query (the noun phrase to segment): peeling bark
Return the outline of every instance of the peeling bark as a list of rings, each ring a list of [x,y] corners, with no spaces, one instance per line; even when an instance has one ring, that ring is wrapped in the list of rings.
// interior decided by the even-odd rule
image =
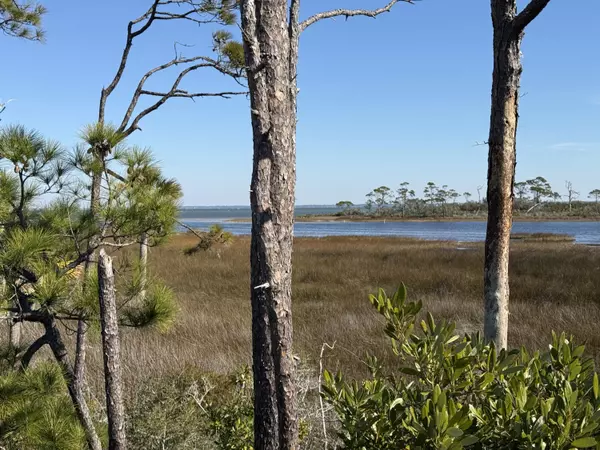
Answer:
[[[513,210],[514,184],[516,161],[516,137],[518,121],[518,101],[522,69],[520,51],[524,27],[536,17],[550,1],[548,0],[533,0],[518,16],[516,0],[491,0],[494,36],[493,40],[494,58],[489,143],[487,200],[488,204],[488,216],[485,247],[484,288],[484,336],[487,341],[494,342],[497,348],[507,348],[509,311],[509,252]]]

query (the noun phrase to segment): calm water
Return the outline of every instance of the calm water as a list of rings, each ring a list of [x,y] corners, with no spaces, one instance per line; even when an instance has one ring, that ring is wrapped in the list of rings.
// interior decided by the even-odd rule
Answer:
[[[433,240],[476,241],[483,241],[485,237],[485,222],[456,222],[300,222],[296,223],[294,231],[295,236],[300,237],[349,236],[395,236],[410,237]],[[242,223],[228,222],[229,219],[250,217],[249,208],[206,208],[206,209],[183,210],[180,219],[189,226],[206,230],[211,224],[220,223],[226,230],[238,235],[245,235],[250,234],[250,223]],[[587,244],[600,244],[600,222],[556,222],[515,222],[512,229],[516,233],[550,233],[573,235],[578,243]],[[325,214],[336,212],[334,207],[297,207],[296,215],[315,214]]]

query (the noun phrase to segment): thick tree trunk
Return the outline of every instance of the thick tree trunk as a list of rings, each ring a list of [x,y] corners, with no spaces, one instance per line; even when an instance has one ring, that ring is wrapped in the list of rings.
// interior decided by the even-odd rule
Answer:
[[[123,403],[121,368],[119,333],[114,278],[111,259],[104,251],[100,249],[98,265],[99,298],[103,348],[107,411],[109,439],[109,450],[126,450],[125,422],[124,401]]]
[[[513,190],[516,161],[516,137],[518,117],[518,102],[521,70],[520,51],[521,35],[513,36],[510,31],[511,23],[516,13],[516,1],[492,0],[492,11],[494,30],[494,62],[489,142],[488,176],[487,200],[488,204],[488,216],[485,249],[485,266],[484,285],[485,307],[484,334],[486,339],[495,343],[498,348],[506,348],[508,332],[509,296],[509,247],[512,222]]]
[[[547,6],[550,0],[533,0],[517,15],[517,0],[491,0],[492,18],[494,34],[493,43],[494,62],[490,121],[487,200],[488,204],[488,216],[485,247],[484,290],[485,307],[484,326],[485,339],[496,344],[497,348],[506,348],[508,335],[509,305],[509,246],[512,223],[516,158],[516,142],[520,80],[522,70],[520,50],[524,28]]]
[[[66,381],[70,397],[74,406],[76,414],[84,430],[89,448],[92,450],[102,450],[101,443],[96,432],[86,400],[80,383],[76,383],[76,378],[73,367],[70,361],[67,349],[63,341],[59,330],[53,317],[48,315],[43,322],[45,327],[49,345],[52,351],[54,356],[61,368]]]
[[[250,92],[254,148],[253,169],[251,184],[252,232],[251,249],[251,284],[254,386],[255,392],[255,450],[295,449],[297,445],[297,426],[294,381],[294,362],[292,352],[292,318],[291,301],[292,249],[295,191],[295,79],[290,81],[291,68],[290,61],[291,50],[287,14],[287,2],[276,0],[243,0],[242,5],[242,23]]]

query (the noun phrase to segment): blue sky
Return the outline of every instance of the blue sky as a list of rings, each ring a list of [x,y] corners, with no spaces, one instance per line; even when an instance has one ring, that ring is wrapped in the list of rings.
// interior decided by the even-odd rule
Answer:
[[[401,181],[409,181],[419,193],[427,180],[476,194],[476,186],[486,184],[487,147],[473,145],[487,139],[492,62],[490,6],[488,0],[425,0],[414,5],[398,4],[393,11],[375,20],[366,18],[322,22],[308,29],[301,39],[299,74],[298,171],[297,200],[298,204],[326,204],[345,199],[360,203],[369,190],[383,184],[396,188]],[[600,144],[600,0],[553,0],[541,16],[528,29],[523,44],[524,68],[518,142],[517,179],[545,176],[561,193],[568,178],[582,194],[599,187]],[[47,43],[40,45],[0,36],[3,65],[0,75],[0,99],[16,98],[3,115],[3,123],[22,123],[72,147],[82,126],[96,120],[100,88],[111,80],[122,52],[126,23],[146,10],[149,0],[107,0],[100,2],[69,0],[45,0]],[[132,135],[130,143],[152,147],[167,174],[183,183],[185,205],[248,204],[252,150],[249,108],[246,98],[197,100],[175,99],[140,123],[143,130]],[[108,120],[119,121],[137,80],[148,69],[171,59],[174,40],[195,46],[183,50],[186,56],[211,53],[210,29],[183,24],[162,24],[136,43],[126,77],[108,107]],[[198,72],[184,82],[189,90],[236,89],[236,85],[210,72]],[[327,8],[376,6],[376,0],[304,0],[303,18],[320,10],[319,4],[327,2]],[[173,78],[164,77],[150,86],[160,89]]]

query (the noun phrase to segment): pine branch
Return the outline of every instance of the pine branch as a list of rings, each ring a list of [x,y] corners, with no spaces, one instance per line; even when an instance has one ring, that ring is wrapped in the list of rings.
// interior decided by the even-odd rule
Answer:
[[[362,16],[375,18],[379,15],[390,11],[395,4],[402,2],[413,4],[413,0],[391,0],[388,4],[378,9],[371,10],[363,9],[337,9],[316,14],[301,22],[299,26],[300,32],[304,31],[308,27],[321,20],[343,16],[347,18],[357,16]]]
[[[21,370],[26,370],[29,366],[30,362],[37,352],[43,348],[47,344],[49,344],[50,340],[49,334],[45,334],[39,338],[32,343],[27,349],[21,358],[19,366]]]

